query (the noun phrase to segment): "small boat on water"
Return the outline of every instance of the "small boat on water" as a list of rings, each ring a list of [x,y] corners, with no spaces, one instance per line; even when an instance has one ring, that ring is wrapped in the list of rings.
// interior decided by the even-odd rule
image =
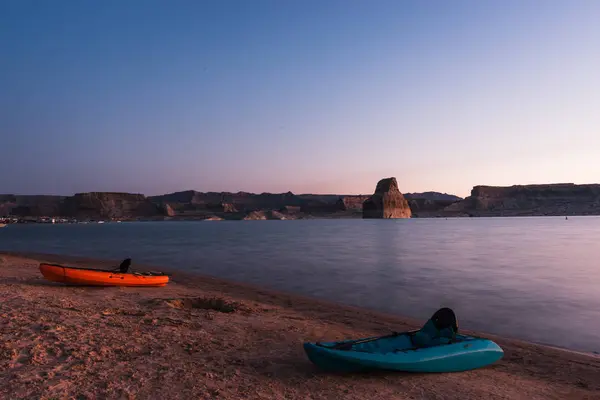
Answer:
[[[389,335],[337,342],[305,343],[304,349],[309,359],[321,369],[342,372],[351,372],[378,369],[414,372],[456,372],[480,368],[500,360],[504,353],[500,346],[488,339],[458,334],[458,327],[454,313],[450,308],[442,308],[435,313],[421,330],[395,333]]]
[[[8,225],[4,223],[0,223],[0,228],[3,228],[7,226]]]
[[[163,273],[157,272],[128,272],[131,263],[131,259],[125,259],[118,268],[110,270],[71,267],[62,265],[55,264],[41,263],[39,267],[42,274],[49,281],[57,282],[76,285],[99,286],[126,286],[149,287],[161,287],[166,285],[169,281],[169,276]]]

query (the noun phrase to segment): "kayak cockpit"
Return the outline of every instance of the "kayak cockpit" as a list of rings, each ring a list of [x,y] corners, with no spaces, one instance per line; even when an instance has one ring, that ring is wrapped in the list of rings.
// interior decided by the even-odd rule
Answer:
[[[329,344],[317,343],[318,345],[339,350],[346,350],[362,352],[378,353],[382,354],[399,351],[409,350],[413,350],[455,343],[462,340],[463,336],[458,336],[458,325],[456,317],[453,311],[448,308],[442,308],[433,315],[421,329],[382,336],[350,341],[335,342]]]
[[[352,345],[344,349],[343,347],[339,350],[347,350],[361,352],[376,353],[383,354],[422,349],[430,347],[440,346],[464,342],[475,339],[474,337],[462,335],[457,335],[453,338],[432,338],[430,342],[426,345],[420,345],[415,343],[413,339],[415,332],[403,332],[394,337],[381,337],[380,339]],[[333,348],[336,345],[345,342],[334,342],[330,343],[319,343],[320,346]]]

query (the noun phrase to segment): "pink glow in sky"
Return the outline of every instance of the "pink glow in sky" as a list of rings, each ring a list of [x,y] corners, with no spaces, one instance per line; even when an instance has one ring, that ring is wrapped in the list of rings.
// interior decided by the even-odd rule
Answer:
[[[246,7],[243,2],[82,2],[66,0],[57,2],[4,2],[0,7],[0,47],[4,55],[0,70],[0,193],[30,193],[67,194],[84,191],[123,191],[156,194],[181,190],[322,193],[371,193],[380,177],[396,176],[403,192],[435,190],[466,196],[474,184],[501,185],[562,182],[585,183],[600,182],[600,1],[453,1],[405,2],[385,0],[375,2],[319,1],[287,2],[259,0]]]

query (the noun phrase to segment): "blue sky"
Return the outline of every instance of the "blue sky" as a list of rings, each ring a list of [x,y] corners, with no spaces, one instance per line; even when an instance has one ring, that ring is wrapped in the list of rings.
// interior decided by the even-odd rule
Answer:
[[[123,191],[156,194],[188,189],[219,191],[346,193],[371,193],[381,177],[397,176],[402,192],[433,190],[465,195],[477,184],[503,185],[560,182],[591,183],[600,179],[600,1],[386,1],[296,1],[70,0],[52,1],[0,0],[0,193],[63,194],[86,191]]]

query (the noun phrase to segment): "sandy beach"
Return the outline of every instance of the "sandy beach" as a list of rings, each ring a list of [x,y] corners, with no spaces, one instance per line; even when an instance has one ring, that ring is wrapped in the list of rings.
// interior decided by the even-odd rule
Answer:
[[[163,288],[106,288],[70,287],[45,281],[37,269],[40,261],[98,268],[117,264],[113,262],[44,255],[0,253],[0,399],[371,399],[600,399],[600,357],[481,334],[496,341],[506,351],[503,360],[489,367],[467,372],[447,374],[416,374],[382,372],[345,375],[320,372],[305,356],[302,347],[304,341],[360,337],[418,327],[422,322],[216,279],[159,268],[173,274],[171,283]],[[200,307],[216,298],[224,300],[220,311]],[[159,269],[155,266],[138,266],[133,259],[136,270]]]

